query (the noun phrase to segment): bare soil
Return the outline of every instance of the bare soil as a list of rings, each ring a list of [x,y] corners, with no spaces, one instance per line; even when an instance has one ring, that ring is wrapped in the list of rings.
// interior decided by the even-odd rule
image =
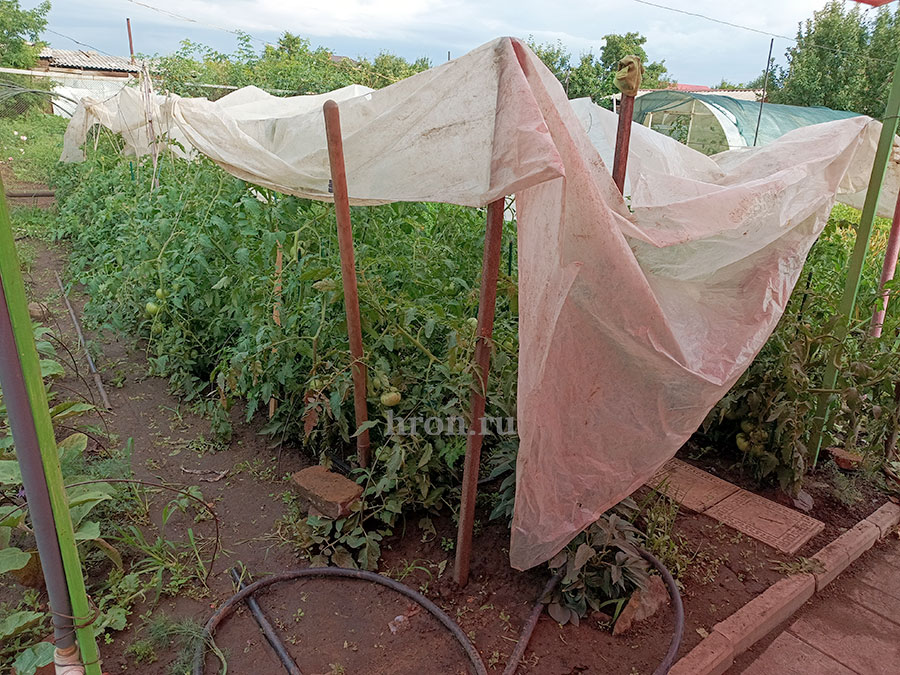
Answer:
[[[137,478],[174,485],[198,485],[220,520],[222,547],[207,588],[195,581],[175,597],[149,598],[134,608],[128,628],[101,645],[105,670],[112,674],[138,671],[146,675],[168,674],[177,658],[178,645],[156,649],[153,663],[137,663],[127,648],[146,636],[149,617],[163,615],[203,622],[235,591],[227,570],[240,562],[257,577],[305,565],[276,533],[276,521],[287,513],[282,495],[291,490],[287,476],[311,463],[297,448],[279,447],[257,432],[262,422],[244,423],[234,410],[234,436],[227,448],[211,452],[208,423],[170,393],[166,381],[149,376],[141,344],[124,335],[87,334],[108,388],[113,411],[85,421],[108,426],[118,443],[92,442],[89,451],[100,457],[134,439],[131,467]],[[444,675],[467,672],[465,657],[453,638],[431,617],[391,591],[355,581],[310,581],[275,585],[258,598],[303,673],[354,673]],[[544,568],[519,573],[508,566],[508,528],[480,513],[481,528],[475,535],[471,582],[462,590],[452,582],[454,525],[448,514],[434,519],[436,534],[422,534],[413,515],[403,532],[384,543],[380,571],[424,592],[450,615],[474,641],[490,672],[501,673],[548,573]],[[674,527],[686,568],[681,577],[686,618],[682,655],[698,643],[713,626],[782,577],[779,553],[702,515],[681,512]],[[670,607],[617,638],[598,619],[588,617],[578,626],[560,626],[546,614],[541,617],[520,672],[550,675],[593,673],[632,675],[653,672],[668,648],[674,622]],[[56,385],[61,393],[98,400],[53,276],[55,270],[65,278],[65,249],[29,240],[34,257],[28,280],[33,298],[47,302],[52,312],[50,323],[76,357],[67,364],[69,375]],[[246,609],[242,609],[222,625],[216,644],[226,652],[230,673],[279,673],[283,670]],[[214,525],[177,514],[162,533],[169,540],[184,540],[188,526],[203,539],[208,553]],[[168,496],[155,496],[151,504],[152,521],[157,524]],[[0,600],[15,600],[22,588],[0,583]],[[70,296],[79,316],[86,298],[75,288]],[[145,526],[149,536],[155,532],[151,522]],[[212,657],[207,672],[214,672]]]

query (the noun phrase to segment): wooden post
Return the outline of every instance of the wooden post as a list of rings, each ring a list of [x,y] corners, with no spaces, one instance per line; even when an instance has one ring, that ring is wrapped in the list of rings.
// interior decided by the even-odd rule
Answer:
[[[282,244],[278,241],[276,251],[275,272],[275,276],[273,292],[274,293],[273,320],[277,326],[281,326],[280,312],[280,308],[283,284],[283,280],[282,276],[283,270],[283,249]],[[269,402],[269,419],[274,417],[277,407],[277,401],[273,395]]]
[[[135,65],[135,60],[133,44],[132,32],[131,27],[130,18],[126,18],[126,22],[128,38],[129,42],[130,58],[131,65]]]
[[[501,258],[504,199],[502,198],[488,204],[476,337],[475,358],[475,373],[471,398],[471,424],[467,438],[457,539],[454,579],[461,586],[466,586],[469,575],[474,514],[484,429],[485,400],[489,373],[500,259]]]
[[[881,338],[882,330],[891,291],[885,289],[885,285],[893,279],[900,254],[900,193],[898,199],[893,216],[892,225],[887,245],[879,287],[881,294],[881,299],[874,312],[870,332],[871,337]]]
[[[620,192],[624,192],[624,184],[627,167],[633,113],[635,97],[623,93],[619,113],[618,127],[612,176],[614,181]]]
[[[367,379],[362,340],[358,290],[353,243],[349,198],[344,160],[339,108],[335,101],[327,100],[323,107],[336,215],[346,318],[351,355],[355,413],[357,430],[367,421]],[[370,444],[369,431],[365,430],[357,436],[357,447],[360,466],[365,467],[369,465]]]

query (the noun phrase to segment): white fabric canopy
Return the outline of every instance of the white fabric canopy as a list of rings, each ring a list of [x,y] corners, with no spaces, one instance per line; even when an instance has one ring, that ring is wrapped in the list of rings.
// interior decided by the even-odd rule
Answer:
[[[510,556],[512,565],[523,570],[548,559],[605,510],[635,490],[674,454],[755,357],[781,316],[810,247],[823,228],[837,194],[857,204],[868,180],[881,123],[860,117],[799,129],[768,146],[706,157],[642,126],[634,124],[629,169],[632,214],[609,175],[617,117],[585,100],[569,102],[557,79],[519,39],[499,38],[454,61],[376,91],[346,88],[324,96],[279,99],[249,87],[213,103],[204,99],[158,98],[152,103],[163,128],[237,177],[296,196],[329,200],[329,170],[321,105],[328,98],[339,100],[349,187],[353,203],[432,200],[480,207],[507,194],[516,194],[519,235],[520,352],[518,394],[519,458]],[[67,135],[66,157],[73,157],[90,124],[118,125],[133,136],[132,151],[147,151],[132,100],[124,93],[120,103],[88,104]],[[880,212],[889,216],[896,199],[900,166],[894,156]]]

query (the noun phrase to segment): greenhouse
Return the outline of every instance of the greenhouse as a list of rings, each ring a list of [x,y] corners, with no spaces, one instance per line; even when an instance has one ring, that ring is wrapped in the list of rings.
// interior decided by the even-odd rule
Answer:
[[[858,116],[854,113],[821,107],[805,107],[767,103],[763,105],[760,118],[760,104],[727,96],[670,90],[650,92],[635,99],[633,120],[682,142],[692,148],[708,155],[732,149],[768,144],[791,130],[816,124]]]

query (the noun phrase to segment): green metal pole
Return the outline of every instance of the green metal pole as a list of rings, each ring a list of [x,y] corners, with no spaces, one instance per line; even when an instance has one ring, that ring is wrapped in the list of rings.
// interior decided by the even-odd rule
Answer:
[[[2,184],[0,179],[0,278],[25,385],[30,409],[40,449],[44,475],[47,487],[71,605],[76,624],[76,634],[86,675],[101,675],[98,649],[91,620],[93,611],[87,595],[56,446],[54,433],[28,311],[24,284],[17,255]]]
[[[842,343],[849,331],[849,326],[853,315],[881,192],[897,129],[900,110],[900,57],[893,73],[892,86],[883,120],[883,126],[873,165],[867,193],[856,237],[855,245],[850,262],[847,280],[839,309],[840,322],[835,330],[838,343],[830,352],[822,386],[823,393],[818,396],[816,414],[813,420],[809,447],[813,457],[813,467],[817,464],[833,394],[829,393],[837,384]]]

